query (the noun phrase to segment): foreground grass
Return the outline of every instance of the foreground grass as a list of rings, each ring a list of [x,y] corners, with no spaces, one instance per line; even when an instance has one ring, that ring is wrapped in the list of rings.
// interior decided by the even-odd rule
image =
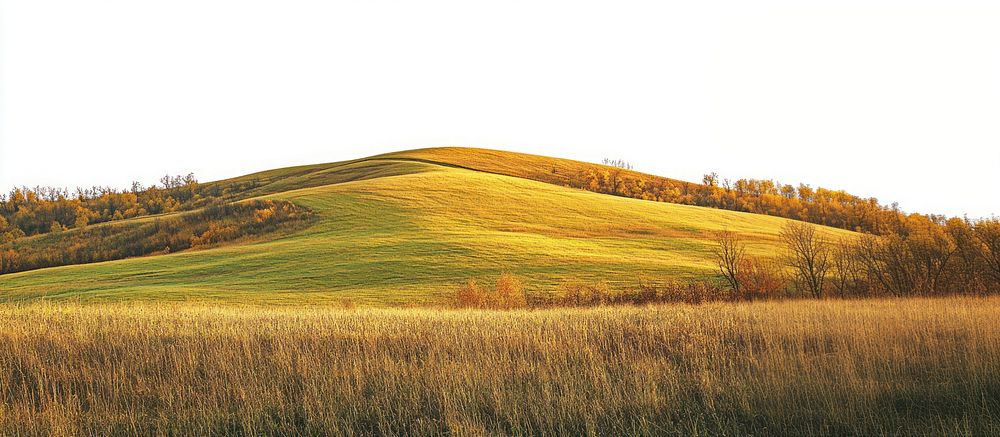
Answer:
[[[0,434],[371,434],[760,434],[897,434],[1000,435],[1000,297],[862,301],[819,301],[496,312],[420,309],[381,309],[228,307],[185,304],[98,305],[54,304],[0,305]]]

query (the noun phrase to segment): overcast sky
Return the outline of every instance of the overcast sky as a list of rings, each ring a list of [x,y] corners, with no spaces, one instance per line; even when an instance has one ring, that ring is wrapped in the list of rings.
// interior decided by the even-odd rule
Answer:
[[[592,161],[607,157],[626,159],[643,171],[692,181],[713,170],[728,178],[753,177],[839,188],[886,202],[897,201],[907,211],[984,216],[1000,213],[1000,10],[1000,2],[842,1],[667,2],[403,1],[93,0],[0,0],[0,191],[19,185],[128,185],[133,179],[152,184],[164,173],[194,173],[203,182],[288,165],[336,161],[402,149],[448,145],[489,147]]]

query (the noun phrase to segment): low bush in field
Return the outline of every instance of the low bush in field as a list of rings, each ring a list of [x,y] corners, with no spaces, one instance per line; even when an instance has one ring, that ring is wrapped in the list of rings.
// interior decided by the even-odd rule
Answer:
[[[468,281],[457,290],[454,301],[454,306],[465,308],[501,309],[513,309],[524,308],[528,306],[527,298],[522,281],[513,274],[504,272],[499,276],[493,289],[481,287],[474,279]]]
[[[504,273],[497,279],[495,288],[482,287],[474,278],[457,288],[452,301],[453,306],[463,308],[502,309],[515,309],[529,307],[583,307],[609,305],[642,305],[660,303],[702,303],[715,301],[740,300],[726,290],[711,281],[669,281],[657,283],[640,278],[635,287],[622,290],[613,287],[606,282],[566,281],[558,285],[553,293],[538,294],[528,297],[521,279],[510,273]]]

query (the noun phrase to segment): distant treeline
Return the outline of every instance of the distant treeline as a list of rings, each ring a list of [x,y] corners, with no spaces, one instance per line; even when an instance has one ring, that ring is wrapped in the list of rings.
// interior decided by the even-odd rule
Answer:
[[[70,230],[61,230],[30,238],[26,237],[0,244],[0,273],[9,273],[57,266],[105,261],[154,254],[161,254],[258,236],[276,231],[281,226],[304,221],[311,213],[287,201],[255,200],[235,203],[214,203],[195,211],[162,217],[86,226]]]
[[[592,166],[566,178],[557,179],[558,175],[550,176],[555,183],[567,183],[573,187],[601,193],[646,200],[708,207],[783,217],[827,226],[879,235],[907,233],[906,215],[894,204],[887,206],[880,204],[876,198],[864,198],[839,190],[834,190],[802,184],[795,186],[770,180],[740,179],[733,182],[727,179],[721,180],[716,173],[705,174],[701,184],[687,182],[631,171],[631,165],[623,161],[606,160],[607,166]],[[942,225],[947,218],[929,214],[926,218]]]
[[[192,173],[185,176],[164,176],[158,185],[146,187],[135,181],[129,190],[120,190],[108,187],[77,188],[73,193],[66,189],[49,187],[15,188],[7,195],[0,195],[0,244],[23,237],[75,228],[82,228],[92,224],[171,212],[191,210],[205,207],[212,204],[236,199],[239,195],[256,187],[255,181],[227,184],[199,184]]]

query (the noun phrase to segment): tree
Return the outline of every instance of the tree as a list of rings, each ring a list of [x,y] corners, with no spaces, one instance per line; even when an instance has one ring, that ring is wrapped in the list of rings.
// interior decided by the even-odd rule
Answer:
[[[784,242],[788,251],[788,265],[793,268],[798,285],[817,298],[823,297],[824,284],[829,268],[830,250],[829,243],[818,234],[814,225],[794,221],[786,224],[781,233],[781,238]]]
[[[3,244],[15,240],[24,236],[24,233],[18,228],[9,224],[7,220],[0,214],[0,244]]]
[[[914,214],[906,218],[906,223],[908,231],[906,242],[913,259],[913,268],[918,277],[917,291],[933,293],[942,293],[946,287],[943,283],[945,278],[945,273],[950,261],[958,249],[953,239],[944,227],[933,221],[927,216]]]
[[[954,290],[961,290],[974,294],[985,292],[991,279],[987,271],[988,268],[982,259],[984,248],[980,241],[976,237],[973,225],[969,220],[960,218],[951,218],[945,223],[946,230],[956,247],[955,262],[951,263],[954,274],[958,283],[952,285]]]
[[[522,282],[515,276],[508,272],[504,272],[498,279],[496,285],[496,307],[503,309],[507,309],[522,308],[527,306],[526,297]]]
[[[602,162],[604,165],[618,168],[623,169],[629,170],[633,169],[632,164],[622,159],[616,159],[604,158]]]
[[[0,250],[0,273],[8,273],[17,271],[19,266],[18,261],[18,254],[16,251],[8,249],[9,250]]]
[[[842,237],[832,249],[831,256],[831,264],[833,275],[833,282],[839,296],[857,295],[863,292],[865,282],[862,277],[863,275],[863,264],[858,254],[858,247],[852,239]]]
[[[456,305],[460,307],[475,308],[482,308],[486,306],[486,297],[482,290],[474,279],[470,279],[467,283],[460,287],[456,294]]]
[[[981,221],[974,227],[976,238],[982,245],[982,258],[987,268],[987,273],[1000,285],[1000,220],[995,219]]]
[[[746,260],[746,248],[745,244],[737,234],[728,230],[716,233],[716,247],[715,254],[719,270],[721,274],[732,289],[735,297],[742,297],[741,280],[742,276],[740,271]]]

